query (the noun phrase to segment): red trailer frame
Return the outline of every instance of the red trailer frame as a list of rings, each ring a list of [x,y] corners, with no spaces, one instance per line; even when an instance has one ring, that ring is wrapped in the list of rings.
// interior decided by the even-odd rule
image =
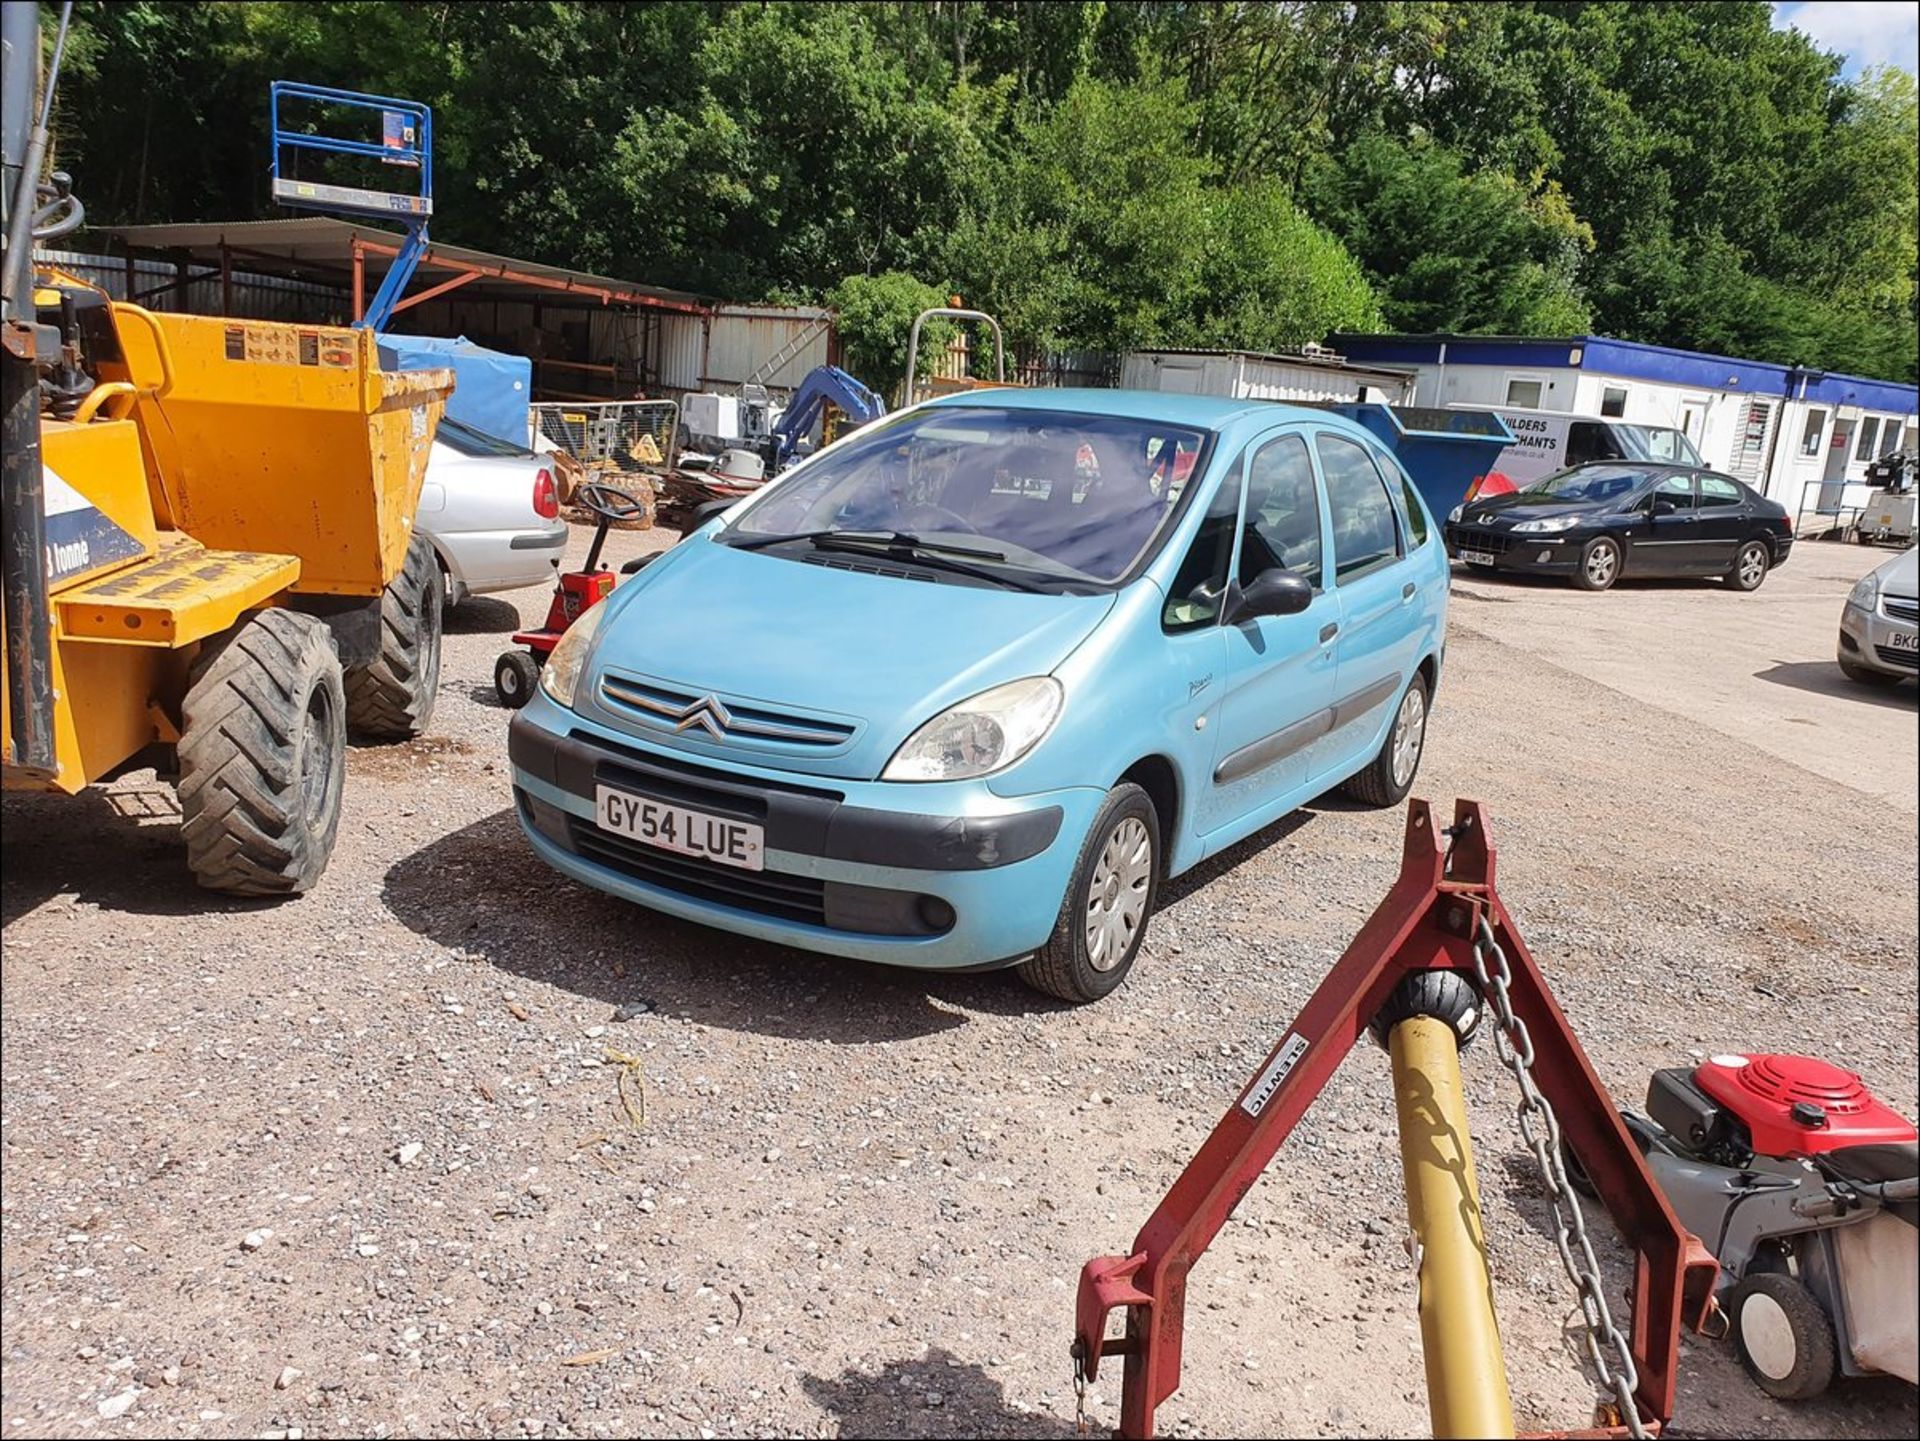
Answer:
[[[1451,847],[1443,850],[1426,801],[1410,800],[1400,874],[1385,897],[1141,1229],[1128,1256],[1091,1259],[1079,1279],[1074,1350],[1076,1373],[1091,1381],[1107,1355],[1125,1357],[1119,1436],[1152,1438],[1155,1409],[1179,1387],[1188,1273],[1400,981],[1411,972],[1447,968],[1474,977],[1473,938],[1483,916],[1509,959],[1512,1009],[1532,1030],[1535,1085],[1557,1113],[1566,1142],[1582,1160],[1605,1207],[1636,1252],[1629,1345],[1639,1380],[1635,1394],[1642,1420],[1656,1430],[1672,1417],[1681,1321],[1702,1330],[1712,1312],[1717,1263],[1675,1218],[1494,888],[1495,849],[1479,802],[1457,800]],[[1125,1311],[1125,1335],[1106,1337],[1108,1315],[1117,1308]]]

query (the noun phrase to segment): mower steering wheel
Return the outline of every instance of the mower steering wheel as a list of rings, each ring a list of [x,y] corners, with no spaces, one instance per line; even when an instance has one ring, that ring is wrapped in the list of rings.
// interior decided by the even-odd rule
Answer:
[[[597,482],[587,482],[577,489],[575,498],[584,508],[609,521],[624,522],[644,518],[646,508],[630,494],[614,486]]]

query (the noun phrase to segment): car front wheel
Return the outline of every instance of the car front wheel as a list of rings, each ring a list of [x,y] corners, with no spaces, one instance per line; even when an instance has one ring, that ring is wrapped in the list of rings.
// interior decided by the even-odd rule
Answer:
[[[1589,542],[1582,552],[1574,576],[1574,584],[1583,590],[1598,592],[1608,590],[1618,578],[1621,570],[1622,554],[1619,542],[1602,535]]]
[[[1021,978],[1039,991],[1079,1005],[1099,1000],[1121,985],[1139,952],[1155,903],[1161,866],[1159,821],[1152,801],[1140,786],[1122,781],[1108,795],[1084,842],[1052,933],[1037,953],[1018,967]]]

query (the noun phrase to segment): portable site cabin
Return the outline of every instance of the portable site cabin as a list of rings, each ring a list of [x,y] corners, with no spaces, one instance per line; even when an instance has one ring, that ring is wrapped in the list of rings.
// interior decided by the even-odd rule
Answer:
[[[1352,364],[1335,353],[1318,349],[1289,354],[1225,350],[1157,350],[1128,352],[1122,362],[1120,388],[1287,402],[1336,403],[1379,402],[1399,405],[1407,400],[1412,380],[1406,371]]]

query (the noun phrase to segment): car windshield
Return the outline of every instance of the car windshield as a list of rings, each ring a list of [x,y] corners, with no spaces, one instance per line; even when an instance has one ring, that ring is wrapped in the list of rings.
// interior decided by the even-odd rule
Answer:
[[[1201,457],[1210,432],[1132,418],[979,405],[926,408],[881,421],[772,484],[720,538],[728,543],[765,547],[783,536],[813,540],[849,532],[855,537],[886,537],[1046,582],[1113,583],[1130,572],[1164,530]]]
[[[1687,434],[1674,428],[1616,423],[1615,430],[1628,454],[1637,459],[1693,465],[1705,464]]]
[[[1642,484],[1649,477],[1645,470],[1609,465],[1586,465],[1558,472],[1535,482],[1520,493],[1522,499],[1565,501],[1607,501],[1625,495]]]
[[[526,447],[489,435],[450,417],[442,416],[435,437],[461,454],[472,456],[497,456],[524,457],[534,454]]]

